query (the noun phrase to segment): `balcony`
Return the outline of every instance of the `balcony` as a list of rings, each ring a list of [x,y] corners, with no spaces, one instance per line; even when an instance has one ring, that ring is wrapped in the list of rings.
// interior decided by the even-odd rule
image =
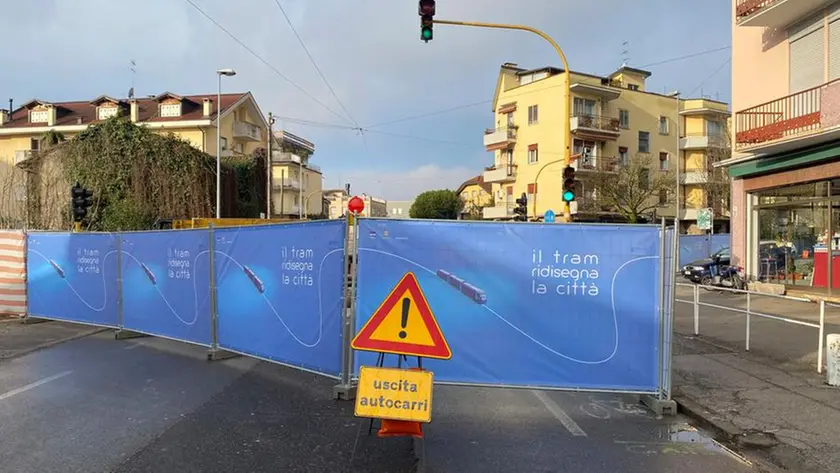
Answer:
[[[680,141],[680,149],[687,150],[699,150],[713,148],[724,148],[729,146],[727,139],[723,134],[713,134],[699,133],[695,134],[689,133],[681,136]]]
[[[514,204],[501,204],[491,207],[484,207],[482,210],[482,218],[490,220],[497,219],[508,219],[514,216]]]
[[[484,172],[483,176],[485,183],[502,183],[515,181],[516,177],[516,165],[505,165],[503,166],[498,166],[487,168]]]
[[[253,141],[258,142],[262,141],[262,130],[256,125],[247,122],[235,121],[234,124],[234,139],[242,139],[248,141]]]
[[[788,26],[813,12],[830,4],[834,0],[738,0],[736,6],[736,21],[738,26],[750,27],[783,28]]]
[[[302,159],[301,157],[295,154],[287,152],[273,151],[272,154],[272,163],[279,164],[288,164],[292,163],[296,164],[300,164]]]
[[[298,179],[286,178],[281,180],[276,178],[275,177],[275,181],[273,185],[274,189],[295,190],[301,190],[301,184]]]
[[[516,143],[516,134],[517,128],[515,127],[505,127],[494,129],[489,129],[485,130],[484,143],[487,151],[492,151],[505,149]]]
[[[616,172],[619,166],[618,160],[614,157],[598,156],[593,156],[586,159],[581,158],[573,162],[573,166],[578,172],[585,173],[607,172],[609,173]]]
[[[754,152],[760,150],[764,152],[781,152],[791,148],[818,144],[835,139],[840,127],[840,78],[831,82],[744,110],[736,113],[736,150]]]
[[[705,171],[701,170],[695,170],[689,169],[680,175],[680,180],[683,185],[698,185],[705,184],[709,178],[709,173]]]
[[[581,138],[595,140],[615,140],[619,137],[620,131],[620,122],[618,118],[590,115],[580,115],[571,117],[571,131],[577,136]]]

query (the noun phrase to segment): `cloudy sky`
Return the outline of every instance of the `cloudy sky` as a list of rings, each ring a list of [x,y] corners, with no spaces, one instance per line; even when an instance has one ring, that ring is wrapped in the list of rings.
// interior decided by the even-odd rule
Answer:
[[[350,181],[354,193],[366,192],[393,200],[408,199],[429,188],[454,187],[492,162],[492,156],[482,149],[482,131],[494,122],[490,108],[499,66],[506,61],[530,68],[559,64],[553,50],[540,39],[525,33],[436,25],[434,41],[426,44],[419,40],[418,0],[0,0],[5,37],[0,53],[0,104],[13,97],[18,105],[33,97],[51,101],[91,99],[103,93],[124,98],[133,83],[137,97],[168,91],[183,94],[216,92],[216,68],[233,67],[239,74],[223,81],[223,91],[253,91],[263,112],[283,117],[278,124],[317,143],[314,161],[324,169],[326,187],[338,187]],[[626,48],[630,65],[653,71],[647,88],[657,91],[675,90],[728,101],[730,85],[729,49],[675,61],[671,59],[730,46],[730,0],[437,0],[437,18],[527,24],[547,31],[564,49],[573,70],[605,75],[620,66]],[[322,80],[283,16],[279,2],[329,83]],[[196,9],[191,1],[254,53],[248,51]],[[136,61],[136,74],[127,66]]]

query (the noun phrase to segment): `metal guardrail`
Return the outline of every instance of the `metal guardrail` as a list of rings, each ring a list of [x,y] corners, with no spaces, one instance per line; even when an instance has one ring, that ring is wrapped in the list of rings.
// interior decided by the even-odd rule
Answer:
[[[817,373],[822,373],[825,336],[825,308],[827,304],[823,299],[819,301],[819,324],[756,311],[751,308],[753,296],[767,297],[813,304],[814,302],[808,299],[743,290],[715,286],[713,290],[742,294],[746,294],[746,309],[725,306],[718,304],[700,301],[700,284],[675,283],[677,287],[691,287],[693,291],[693,300],[680,299],[675,296],[673,301],[693,305],[694,335],[700,335],[700,307],[706,307],[743,314],[746,316],[745,333],[745,350],[750,352],[751,322],[751,316],[818,329],[817,358]],[[840,307],[840,305],[828,304],[835,307]]]

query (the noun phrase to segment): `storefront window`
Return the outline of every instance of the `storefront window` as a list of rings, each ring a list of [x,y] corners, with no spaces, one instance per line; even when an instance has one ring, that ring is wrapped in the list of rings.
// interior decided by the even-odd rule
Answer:
[[[765,190],[757,193],[756,217],[758,234],[753,257],[757,263],[757,276],[759,280],[775,282],[797,286],[828,287],[829,248],[833,247],[835,256],[831,259],[832,273],[836,274],[831,285],[835,288],[840,287],[840,233],[840,190],[840,180],[809,183]]]

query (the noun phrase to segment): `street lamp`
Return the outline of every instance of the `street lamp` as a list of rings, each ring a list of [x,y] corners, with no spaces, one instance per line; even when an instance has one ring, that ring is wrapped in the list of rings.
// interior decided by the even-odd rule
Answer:
[[[217,141],[216,164],[216,219],[221,218],[221,166],[220,162],[221,144],[221,124],[220,120],[221,104],[221,84],[222,76],[226,76],[230,77],[236,75],[236,73],[233,69],[227,68],[217,70],[216,72],[218,76],[218,88],[216,109],[217,113],[216,125],[217,129]]]
[[[680,142],[680,99],[681,92],[677,90],[668,95],[676,99],[677,108],[676,123],[676,139],[677,143],[676,152],[676,168],[675,177],[676,181],[675,196],[675,233],[679,235],[680,227],[679,229],[680,197],[680,163],[681,159]]]

